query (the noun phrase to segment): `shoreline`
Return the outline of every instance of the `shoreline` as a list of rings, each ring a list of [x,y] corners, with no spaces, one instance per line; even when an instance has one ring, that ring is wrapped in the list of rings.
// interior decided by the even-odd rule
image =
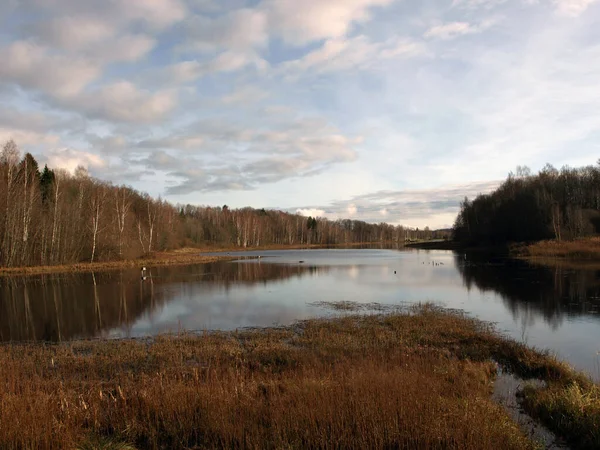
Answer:
[[[547,240],[526,244],[513,244],[511,247],[511,253],[522,258],[554,258],[562,260],[593,261],[600,263],[600,237],[589,237],[565,241]]]
[[[239,258],[225,255],[229,252],[243,252],[277,250],[320,249],[333,248],[351,248],[367,246],[383,246],[400,245],[394,242],[381,241],[383,242],[359,243],[328,245],[313,244],[309,245],[275,246],[264,246],[248,248],[226,247],[212,247],[184,248],[172,251],[156,252],[149,256],[136,259],[105,261],[91,263],[83,262],[61,265],[14,267],[0,267],[0,277],[7,276],[18,276],[66,273],[81,273],[98,271],[127,269],[144,266],[168,266],[211,263],[221,261],[231,261]],[[218,253],[223,255],[215,256],[206,256],[205,253]]]
[[[433,240],[429,241],[409,242],[404,245],[408,248],[428,250],[460,250],[461,248],[460,244],[457,242],[449,240]]]
[[[393,241],[367,242],[329,245],[314,244],[308,245],[273,245],[254,247],[208,247],[186,248],[170,251],[156,252],[149,256],[136,259],[77,263],[61,265],[0,268],[0,277],[69,273],[89,273],[97,271],[119,270],[145,266],[169,266],[211,263],[221,261],[231,261],[238,258],[226,255],[232,252],[240,253],[255,251],[350,248],[371,247],[388,247],[422,250],[446,250],[476,253],[489,253],[504,254],[511,258],[520,259],[543,265],[552,265],[561,264],[584,268],[593,268],[600,265],[600,238],[584,238],[572,241],[542,241],[530,244],[512,244],[503,247],[495,246],[467,246],[454,241],[440,240],[400,243]],[[207,253],[214,254],[206,257]]]
[[[596,398],[598,385],[554,358],[499,335],[491,325],[462,314],[422,304],[407,311],[372,315],[351,315],[303,321],[288,327],[196,334],[159,335],[150,340],[75,341],[55,344],[5,344],[0,346],[0,381],[5,387],[5,408],[0,409],[0,447],[79,447],[98,442],[128,443],[132,448],[165,447],[175,448],[252,445],[291,446],[300,441],[311,448],[334,440],[342,447],[358,443],[364,448],[385,445],[422,448],[451,442],[463,448],[487,448],[501,444],[502,448],[534,449],[524,430],[519,428],[492,398],[492,388],[499,366],[525,379],[536,378],[544,381],[543,385],[525,388],[522,401],[529,414],[566,439],[576,448],[592,448],[599,443],[594,426],[600,418],[600,398]],[[576,386],[587,406],[581,411],[572,387]],[[62,433],[52,432],[59,425]]]
[[[171,266],[193,264],[201,264],[222,261],[230,261],[236,259],[225,255],[221,256],[203,256],[198,249],[184,249],[176,251],[156,253],[150,257],[145,257],[137,259],[116,261],[96,262],[92,263],[86,262],[52,266],[38,266],[6,268],[0,268],[0,277],[7,276],[21,276],[68,273],[89,273],[97,271],[106,271],[128,269],[145,266]]]

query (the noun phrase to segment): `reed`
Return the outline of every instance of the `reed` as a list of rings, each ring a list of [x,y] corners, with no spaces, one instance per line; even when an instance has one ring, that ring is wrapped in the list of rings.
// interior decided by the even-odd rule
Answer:
[[[589,237],[579,239],[563,241],[551,240],[547,240],[536,242],[532,244],[516,246],[512,248],[512,253],[519,256],[542,258],[562,258],[584,260],[600,260],[600,237]]]
[[[490,396],[497,365],[490,358],[504,359],[522,372],[530,371],[558,379],[571,373],[552,359],[497,336],[490,326],[459,314],[426,306],[404,313],[311,320],[290,327],[227,333],[181,334],[144,340],[84,341],[53,345],[0,345],[0,449],[47,448],[411,448],[477,449],[486,448],[528,449],[536,447]]]

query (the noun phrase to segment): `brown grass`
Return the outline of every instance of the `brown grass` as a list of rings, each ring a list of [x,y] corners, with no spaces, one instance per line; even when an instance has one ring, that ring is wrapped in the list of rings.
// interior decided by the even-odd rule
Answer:
[[[531,414],[550,426],[559,434],[567,436],[574,448],[595,450],[600,448],[600,386],[596,385],[588,386],[582,386],[575,381],[565,386],[554,384],[545,389],[538,389],[526,388],[523,393],[524,406]]]
[[[249,251],[307,249],[328,248],[332,247],[341,248],[350,248],[366,246],[375,246],[398,245],[394,242],[383,242],[341,244],[329,246],[324,246],[319,244],[309,245],[292,245],[288,246],[276,245],[243,248],[227,246],[210,246],[195,248],[188,247],[171,251],[157,252],[136,259],[93,262],[95,263],[83,262],[61,265],[18,267],[0,267],[0,276],[25,275],[33,275],[57,273],[89,272],[107,270],[114,270],[151,265],[155,266],[196,264],[237,259],[224,254],[217,256],[206,256],[201,253],[219,253]]]
[[[91,272],[98,271],[113,270],[136,267],[149,266],[181,265],[207,263],[221,261],[233,260],[234,258],[225,255],[221,256],[203,256],[198,249],[186,248],[169,252],[157,252],[142,258],[130,260],[100,262],[88,263],[84,262],[80,263],[64,265],[20,267],[12,268],[0,267],[0,276],[25,275],[32,275],[56,273]]]
[[[553,361],[515,344],[501,349],[502,340],[481,323],[456,314],[425,307],[410,314],[347,317],[331,320],[311,320],[290,328],[197,335],[165,336],[150,340],[76,342],[62,345],[0,345],[0,448],[411,448],[478,449],[489,448],[526,449],[535,447],[490,397],[495,368],[489,357],[510,359],[515,367],[532,365],[534,371],[552,374],[561,370]]]
[[[512,254],[523,257],[546,258],[563,258],[582,259],[600,261],[600,237],[585,238],[567,241],[546,240],[523,246],[516,246],[511,249]]]

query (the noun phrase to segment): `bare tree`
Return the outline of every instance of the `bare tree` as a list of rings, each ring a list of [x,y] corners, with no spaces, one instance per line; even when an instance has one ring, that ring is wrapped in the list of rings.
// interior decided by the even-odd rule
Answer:
[[[127,217],[131,204],[131,191],[124,187],[117,187],[115,190],[115,208],[118,236],[119,257],[122,257],[122,251],[123,235]]]
[[[34,203],[39,196],[38,170],[37,163],[28,152],[23,159],[20,169],[23,186],[23,198],[22,233],[21,256],[21,262],[26,263],[28,257],[30,228]]]
[[[11,265],[11,261],[13,253],[14,243],[14,236],[12,236],[12,224],[11,209],[13,193],[13,187],[15,183],[17,166],[20,158],[20,152],[15,141],[11,139],[5,143],[0,154],[0,163],[5,167],[6,175],[6,196],[4,224],[4,233],[2,239],[2,257],[0,261],[4,260],[5,265]]]
[[[100,223],[106,196],[106,187],[102,185],[96,187],[92,193],[90,200],[91,218],[92,244],[92,250],[90,263],[94,261],[99,233],[105,228],[100,228]]]

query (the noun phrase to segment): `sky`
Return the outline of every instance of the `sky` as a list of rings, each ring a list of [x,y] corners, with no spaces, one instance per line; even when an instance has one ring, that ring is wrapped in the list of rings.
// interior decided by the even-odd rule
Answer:
[[[600,0],[16,0],[0,0],[0,143],[13,137],[23,152],[30,152],[43,164],[72,171],[81,164],[95,177],[134,188],[176,203],[279,209],[335,219],[346,218],[430,228],[448,227],[453,224],[461,199],[492,191],[519,164],[537,171],[549,162],[556,167],[596,164],[600,141]]]

